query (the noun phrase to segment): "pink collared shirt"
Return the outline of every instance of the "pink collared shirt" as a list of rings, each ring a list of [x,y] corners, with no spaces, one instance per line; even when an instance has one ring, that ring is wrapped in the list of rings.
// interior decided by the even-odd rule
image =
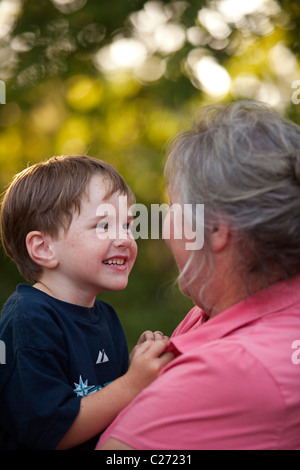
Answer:
[[[300,275],[289,280],[274,284],[205,322],[204,313],[197,307],[193,308],[171,337],[171,348],[177,356],[164,370],[160,377],[148,387],[123,411],[102,436],[98,444],[98,449],[110,436],[136,449],[144,450],[243,449],[300,449],[300,361],[295,361],[295,347],[300,341]]]

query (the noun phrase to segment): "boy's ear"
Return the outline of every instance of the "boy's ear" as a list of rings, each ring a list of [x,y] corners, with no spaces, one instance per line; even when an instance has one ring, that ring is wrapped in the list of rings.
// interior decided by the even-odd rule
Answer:
[[[43,233],[39,231],[32,231],[27,234],[26,239],[26,245],[28,253],[32,260],[37,264],[41,266],[49,269],[53,269],[58,265],[58,261],[53,250],[51,246],[51,238]]]

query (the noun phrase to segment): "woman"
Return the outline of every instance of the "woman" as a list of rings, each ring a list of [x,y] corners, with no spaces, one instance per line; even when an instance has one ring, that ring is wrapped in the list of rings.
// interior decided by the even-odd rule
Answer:
[[[191,213],[195,220],[197,204],[205,205],[204,248],[196,251],[187,250],[187,240],[170,237],[168,242],[180,270],[179,283],[181,290],[193,300],[196,305],[173,333],[169,347],[176,357],[166,367],[158,379],[140,394],[119,416],[101,438],[98,449],[300,449],[300,364],[292,360],[295,345],[300,338],[300,127],[286,121],[265,105],[252,102],[240,102],[227,105],[205,108],[193,130],[178,136],[170,148],[166,168],[166,173],[171,204],[193,204],[195,209]]]

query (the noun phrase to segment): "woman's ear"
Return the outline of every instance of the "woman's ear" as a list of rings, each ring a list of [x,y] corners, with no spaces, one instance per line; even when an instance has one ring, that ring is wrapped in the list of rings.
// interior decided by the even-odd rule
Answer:
[[[218,220],[213,223],[211,227],[210,234],[210,245],[212,249],[215,253],[222,251],[227,245],[229,241],[230,235],[230,229],[229,222],[226,220]]]
[[[49,269],[53,269],[58,265],[58,261],[53,250],[51,246],[51,237],[39,231],[32,231],[27,234],[26,239],[26,245],[28,253],[32,260],[37,264],[41,266]]]

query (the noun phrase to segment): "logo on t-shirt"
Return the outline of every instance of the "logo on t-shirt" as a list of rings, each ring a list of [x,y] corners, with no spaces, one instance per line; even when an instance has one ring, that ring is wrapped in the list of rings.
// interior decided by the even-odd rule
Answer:
[[[102,351],[99,350],[98,358],[97,359],[96,364],[100,364],[102,363],[109,362],[109,359],[103,348]]]
[[[75,388],[74,390],[73,388],[74,394],[75,392],[78,397],[84,397],[96,392],[104,387],[110,383],[111,382],[108,382],[102,385],[88,385],[88,379],[84,381],[83,380],[81,374],[79,378],[79,383],[74,382]]]

